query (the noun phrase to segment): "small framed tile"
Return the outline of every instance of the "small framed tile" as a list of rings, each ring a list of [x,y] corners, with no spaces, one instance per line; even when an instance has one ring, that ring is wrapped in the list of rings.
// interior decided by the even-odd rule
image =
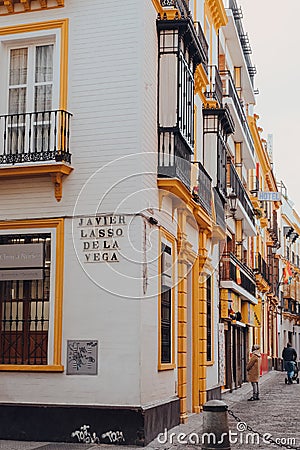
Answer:
[[[98,340],[67,340],[67,375],[98,375]]]

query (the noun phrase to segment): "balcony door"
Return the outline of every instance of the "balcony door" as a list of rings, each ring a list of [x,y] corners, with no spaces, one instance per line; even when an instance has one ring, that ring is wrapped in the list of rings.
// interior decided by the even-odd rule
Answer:
[[[50,43],[37,44],[31,44],[26,46],[14,47],[10,48],[8,54],[8,114],[6,122],[6,130],[7,134],[6,143],[6,150],[8,154],[21,154],[41,152],[46,151],[50,148],[51,130],[51,111],[53,107],[54,85],[54,45]]]

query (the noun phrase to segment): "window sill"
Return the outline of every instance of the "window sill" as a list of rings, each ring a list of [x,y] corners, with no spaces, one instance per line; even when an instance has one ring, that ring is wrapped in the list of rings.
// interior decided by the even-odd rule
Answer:
[[[0,365],[0,373],[1,371],[32,372],[64,372],[64,366],[60,365],[22,365],[4,364]]]
[[[158,371],[173,370],[176,368],[176,364],[175,364],[169,363],[171,364],[159,364],[158,367]]]
[[[63,176],[68,175],[72,172],[73,168],[67,164],[63,163],[53,163],[49,164],[16,165],[7,167],[0,167],[0,178],[19,178],[37,176],[49,175],[53,183],[54,183],[55,195],[57,201],[60,201],[62,197],[62,182]]]
[[[206,361],[206,366],[213,366],[214,365],[214,361]]]

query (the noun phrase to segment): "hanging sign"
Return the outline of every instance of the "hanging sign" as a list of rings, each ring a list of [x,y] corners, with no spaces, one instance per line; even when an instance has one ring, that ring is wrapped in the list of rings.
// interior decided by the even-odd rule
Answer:
[[[281,193],[279,192],[269,192],[259,191],[258,194],[258,200],[263,201],[281,201]]]

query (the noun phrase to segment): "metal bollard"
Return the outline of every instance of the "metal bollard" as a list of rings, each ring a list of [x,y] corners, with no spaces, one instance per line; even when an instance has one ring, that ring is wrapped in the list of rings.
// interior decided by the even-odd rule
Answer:
[[[211,400],[204,404],[203,409],[203,423],[202,444],[201,449],[210,450],[217,449],[230,450],[228,418],[228,414],[227,413],[228,407],[223,401],[219,400]]]

